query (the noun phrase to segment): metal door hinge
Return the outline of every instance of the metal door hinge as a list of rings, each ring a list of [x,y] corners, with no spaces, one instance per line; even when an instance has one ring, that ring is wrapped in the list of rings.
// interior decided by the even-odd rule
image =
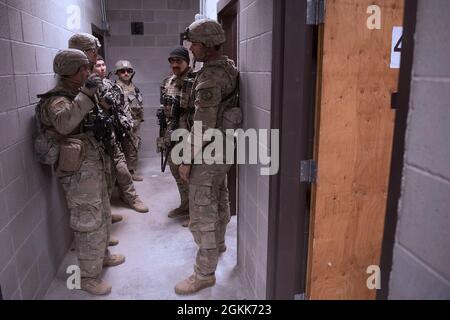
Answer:
[[[312,160],[304,160],[306,161],[301,161],[300,176],[300,181],[303,182],[315,183],[317,178],[317,166],[316,161]]]
[[[323,24],[325,21],[325,16],[326,0],[307,0],[307,13],[306,24],[309,25],[316,25]]]

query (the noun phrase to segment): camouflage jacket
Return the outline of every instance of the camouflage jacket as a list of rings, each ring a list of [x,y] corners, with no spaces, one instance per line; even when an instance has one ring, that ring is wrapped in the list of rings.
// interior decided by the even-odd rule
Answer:
[[[180,77],[175,75],[170,76],[163,81],[164,93],[169,96],[175,97],[176,96],[181,97],[181,94],[184,80],[186,79],[188,74],[191,70],[189,69],[184,75]],[[179,128],[190,130],[192,126],[192,118],[193,110],[185,110],[181,116],[179,120],[178,127]],[[168,126],[172,120],[171,110],[172,106],[170,105],[164,105],[164,111],[165,115],[168,120]]]
[[[139,90],[132,82],[128,85],[123,82],[119,79],[116,83],[123,91],[125,104],[124,105],[124,109],[128,109],[131,114],[134,121],[134,125],[137,127],[140,123],[144,121],[143,97]]]
[[[203,67],[198,73],[194,82],[193,89],[191,93],[191,100],[194,101],[195,111],[193,118],[194,121],[201,121],[202,125],[202,134],[207,130],[211,128],[221,129],[223,112],[228,107],[229,101],[228,97],[234,92],[238,83],[238,72],[233,61],[224,56],[220,59],[204,63]],[[202,141],[200,136],[194,136],[199,133],[192,130],[188,140],[192,146],[196,146],[200,151],[208,142]],[[226,156],[224,154],[219,156],[216,151],[216,157]]]

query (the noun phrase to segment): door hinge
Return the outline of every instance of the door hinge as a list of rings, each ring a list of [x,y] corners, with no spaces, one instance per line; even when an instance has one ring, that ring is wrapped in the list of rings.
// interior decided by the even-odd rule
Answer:
[[[325,16],[326,0],[307,0],[307,13],[306,24],[309,25],[316,25],[323,24],[325,21]]]
[[[300,181],[303,182],[315,183],[317,178],[317,164],[315,160],[304,160],[306,161],[301,161],[300,176]]]

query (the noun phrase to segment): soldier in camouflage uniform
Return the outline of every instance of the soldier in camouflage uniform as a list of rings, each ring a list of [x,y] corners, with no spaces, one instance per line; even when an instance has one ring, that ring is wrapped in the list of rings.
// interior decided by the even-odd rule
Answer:
[[[144,204],[137,194],[133,181],[132,176],[128,169],[124,153],[122,151],[119,143],[116,139],[114,147],[112,178],[112,188],[117,183],[119,190],[121,199],[133,209],[138,212],[145,213],[149,211],[148,207]],[[102,80],[103,87],[101,88],[102,95],[107,95],[116,100],[115,102],[118,108],[123,111],[122,104],[123,106],[123,94],[120,87],[118,86],[110,80],[106,78],[106,65],[103,57],[98,56],[96,63],[93,70]],[[118,110],[119,116],[122,116],[120,120],[126,127],[132,127],[133,123],[128,119],[131,119],[131,114],[127,115]]]
[[[129,170],[133,177],[133,181],[143,181],[143,177],[136,174],[138,162],[138,150],[141,144],[140,131],[141,124],[144,120],[143,97],[139,90],[132,81],[135,74],[134,68],[130,62],[125,60],[121,60],[116,63],[115,67],[115,71],[118,78],[117,84],[120,86],[124,93],[125,97],[125,104],[124,108],[129,110],[132,116],[133,123],[132,138],[123,144],[123,149]]]
[[[192,151],[191,164],[184,164],[179,167],[180,176],[189,183],[190,229],[199,248],[197,254],[194,272],[190,277],[178,283],[175,287],[175,293],[183,295],[191,294],[215,284],[215,272],[218,262],[219,254],[226,250],[225,239],[226,227],[230,220],[230,208],[227,184],[227,173],[231,166],[226,164],[192,164],[195,157],[194,150],[199,148],[200,152],[206,144],[201,138],[194,139],[194,130],[188,140],[191,145]],[[238,72],[233,61],[222,55],[221,47],[225,40],[225,35],[221,26],[215,20],[203,19],[196,21],[189,26],[185,33],[185,38],[191,42],[190,49],[197,61],[204,62],[202,69],[198,72],[194,83],[191,98],[195,106],[194,121],[202,121],[202,133],[211,128],[224,130],[223,124],[224,112],[229,106],[231,100],[235,100],[234,93],[238,85]],[[216,157],[221,157],[225,163],[226,154],[219,155],[216,151]],[[201,145],[193,145],[198,141],[203,141]],[[209,160],[204,158],[204,162]]]
[[[102,142],[97,141],[92,131],[87,129],[91,119],[92,111],[95,107],[93,98],[101,84],[101,79],[97,76],[89,76],[89,61],[87,57],[82,51],[70,49],[59,52],[54,59],[54,71],[59,77],[56,87],[40,96],[41,100],[36,115],[43,128],[57,138],[59,145],[59,161],[55,164],[57,174],[64,191],[70,213],[70,226],[73,230],[75,235],[75,246],[81,274],[81,289],[95,295],[101,295],[108,294],[112,287],[99,278],[104,266],[114,266],[124,263],[125,257],[121,255],[111,255],[107,249],[108,237],[108,226],[111,220],[110,206],[107,185],[110,161]]]
[[[164,80],[162,85],[164,88],[164,95],[167,96],[180,99],[182,89],[184,80],[191,74],[191,68],[189,67],[190,59],[188,50],[183,47],[177,47],[170,52],[168,60],[173,74]],[[171,211],[168,215],[169,218],[175,218],[177,217],[186,218],[182,225],[187,228],[189,221],[189,184],[182,180],[179,174],[179,166],[174,164],[169,153],[168,157],[168,161],[171,172],[177,184],[178,190],[180,195],[181,203],[179,207]],[[189,118],[192,110],[186,109],[190,106],[181,105],[183,111],[176,126],[178,128],[185,129],[190,131],[192,124]],[[164,111],[167,121],[167,126],[170,127],[175,120],[172,115],[172,105],[164,105]],[[169,101],[171,100],[164,99],[164,101]]]
[[[69,39],[68,43],[68,47],[72,49],[77,49],[84,52],[88,58],[90,62],[90,68],[92,69],[95,64],[97,60],[98,54],[98,50],[101,46],[101,45],[98,39],[92,35],[87,33],[79,33],[74,35]],[[112,223],[116,223],[122,221],[123,217],[117,214],[111,214]],[[119,240],[114,239],[111,237],[110,241],[110,245],[117,245]],[[109,179],[109,184],[108,189],[112,191],[112,179],[113,178]]]

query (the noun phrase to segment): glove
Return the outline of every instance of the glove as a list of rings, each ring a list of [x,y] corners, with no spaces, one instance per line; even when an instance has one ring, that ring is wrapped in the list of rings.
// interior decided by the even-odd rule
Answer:
[[[85,83],[81,90],[83,93],[92,98],[94,96],[98,89],[101,89],[102,85],[103,85],[102,80],[97,74],[91,74]]]

